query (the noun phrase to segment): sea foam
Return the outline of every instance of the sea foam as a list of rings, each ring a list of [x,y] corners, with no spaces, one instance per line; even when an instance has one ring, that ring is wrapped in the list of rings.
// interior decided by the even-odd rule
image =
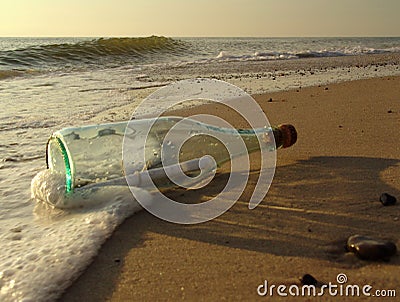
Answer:
[[[72,195],[65,197],[62,176],[53,174],[49,169],[39,173],[32,181],[32,194],[38,202],[35,209],[35,220],[16,225],[2,232],[0,239],[2,243],[2,252],[0,258],[0,301],[53,301],[73,282],[92,260],[97,253],[100,247],[118,225],[127,217],[140,210],[141,206],[135,199],[127,186],[108,186],[92,187],[90,192],[85,193],[82,189],[76,196]],[[53,208],[58,202],[65,202],[65,198],[79,208],[67,211]],[[139,188],[135,190],[135,195],[145,199],[151,198],[148,192]]]

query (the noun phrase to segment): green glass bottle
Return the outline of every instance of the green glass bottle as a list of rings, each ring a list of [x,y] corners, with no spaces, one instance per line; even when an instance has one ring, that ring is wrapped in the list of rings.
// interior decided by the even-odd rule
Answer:
[[[48,168],[65,176],[65,185],[67,193],[89,184],[107,182],[125,177],[144,170],[153,171],[160,167],[179,164],[187,170],[195,170],[197,165],[193,163],[206,155],[212,156],[216,164],[220,165],[234,157],[260,150],[260,143],[269,150],[289,147],[297,141],[297,134],[295,128],[291,125],[281,125],[277,127],[253,129],[236,129],[218,127],[187,118],[175,117],[161,117],[156,119],[152,118],[134,120],[127,122],[105,124],[63,129],[52,134],[47,144],[46,159]],[[230,152],[227,152],[227,148],[238,140],[240,135],[247,149]],[[183,145],[181,139],[185,137]],[[127,150],[125,146],[130,146]]]

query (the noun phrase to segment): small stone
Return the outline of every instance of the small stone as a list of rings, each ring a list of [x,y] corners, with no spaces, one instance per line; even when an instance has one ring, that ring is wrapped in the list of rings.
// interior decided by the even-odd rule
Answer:
[[[380,201],[384,206],[388,206],[395,205],[397,201],[397,199],[393,196],[387,193],[383,193],[380,197]]]
[[[348,252],[352,252],[356,255],[361,259],[366,260],[373,260],[371,261],[381,260],[388,261],[392,256],[396,254],[397,250],[396,246],[393,242],[381,240],[366,236],[357,235],[353,235],[348,238],[347,245]]]
[[[309,274],[305,274],[301,279],[300,277],[301,284],[304,285],[312,285],[316,286],[318,283],[318,282],[313,276]]]
[[[390,114],[394,112],[392,110],[388,110],[388,111],[386,112]]]
[[[269,102],[273,102],[273,99],[271,98],[267,101]]]
[[[329,90],[329,88],[327,87],[325,87],[325,90]]]
[[[115,263],[120,263],[122,261],[118,258],[117,258],[115,259],[114,260]]]

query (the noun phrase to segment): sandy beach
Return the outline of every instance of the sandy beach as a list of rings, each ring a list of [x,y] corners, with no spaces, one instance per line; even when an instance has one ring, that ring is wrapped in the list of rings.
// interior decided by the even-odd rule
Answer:
[[[268,284],[285,285],[300,284],[299,277],[309,273],[322,283],[336,283],[337,274],[347,274],[347,284],[372,285],[372,291],[396,289],[400,295],[399,257],[395,256],[388,262],[375,262],[360,260],[351,253],[346,253],[344,246],[348,236],[359,234],[392,240],[400,247],[399,231],[400,223],[399,205],[383,207],[378,198],[384,191],[400,198],[400,144],[398,133],[400,122],[400,77],[386,77],[303,88],[255,96],[272,124],[291,123],[298,129],[298,142],[290,148],[278,151],[276,173],[269,192],[261,204],[253,211],[246,207],[256,182],[259,157],[253,153],[251,178],[244,193],[232,209],[215,220],[197,225],[185,226],[164,222],[143,210],[126,220],[103,246],[91,265],[67,291],[60,300],[65,302],[80,301],[242,301],[272,300],[277,301],[308,301],[312,298],[268,296],[260,297],[257,293],[258,286],[267,280]],[[171,194],[177,198],[205,201],[218,193],[228,176],[223,170],[208,189],[197,191],[176,191]],[[225,110],[214,105],[206,105],[176,112],[184,116],[200,112],[218,113],[237,127],[243,127],[240,123],[235,123]],[[376,298],[331,296],[327,292],[320,301],[371,301]],[[383,301],[394,301],[392,297]]]

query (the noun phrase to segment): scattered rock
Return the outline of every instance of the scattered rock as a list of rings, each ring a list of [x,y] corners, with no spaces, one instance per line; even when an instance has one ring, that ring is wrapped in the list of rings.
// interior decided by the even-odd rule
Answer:
[[[273,99],[271,98],[267,101],[269,102],[273,102]]]
[[[318,282],[313,276],[309,274],[305,274],[304,276],[300,278],[300,281],[302,285],[312,285],[317,286]]]
[[[327,88],[326,86],[324,90],[329,90],[328,86]]]
[[[114,260],[115,263],[120,263],[122,261],[118,258],[117,258],[115,259]]]
[[[387,113],[389,113],[389,114],[394,112],[392,110],[388,110]]]
[[[396,254],[397,250],[396,246],[393,242],[381,240],[366,236],[357,235],[353,235],[348,238],[347,243],[347,250],[354,253],[356,255],[361,259],[375,261],[380,260],[389,261],[392,256]]]
[[[383,193],[380,197],[380,201],[384,206],[388,206],[395,205],[397,201],[397,199],[393,196],[387,193]]]

